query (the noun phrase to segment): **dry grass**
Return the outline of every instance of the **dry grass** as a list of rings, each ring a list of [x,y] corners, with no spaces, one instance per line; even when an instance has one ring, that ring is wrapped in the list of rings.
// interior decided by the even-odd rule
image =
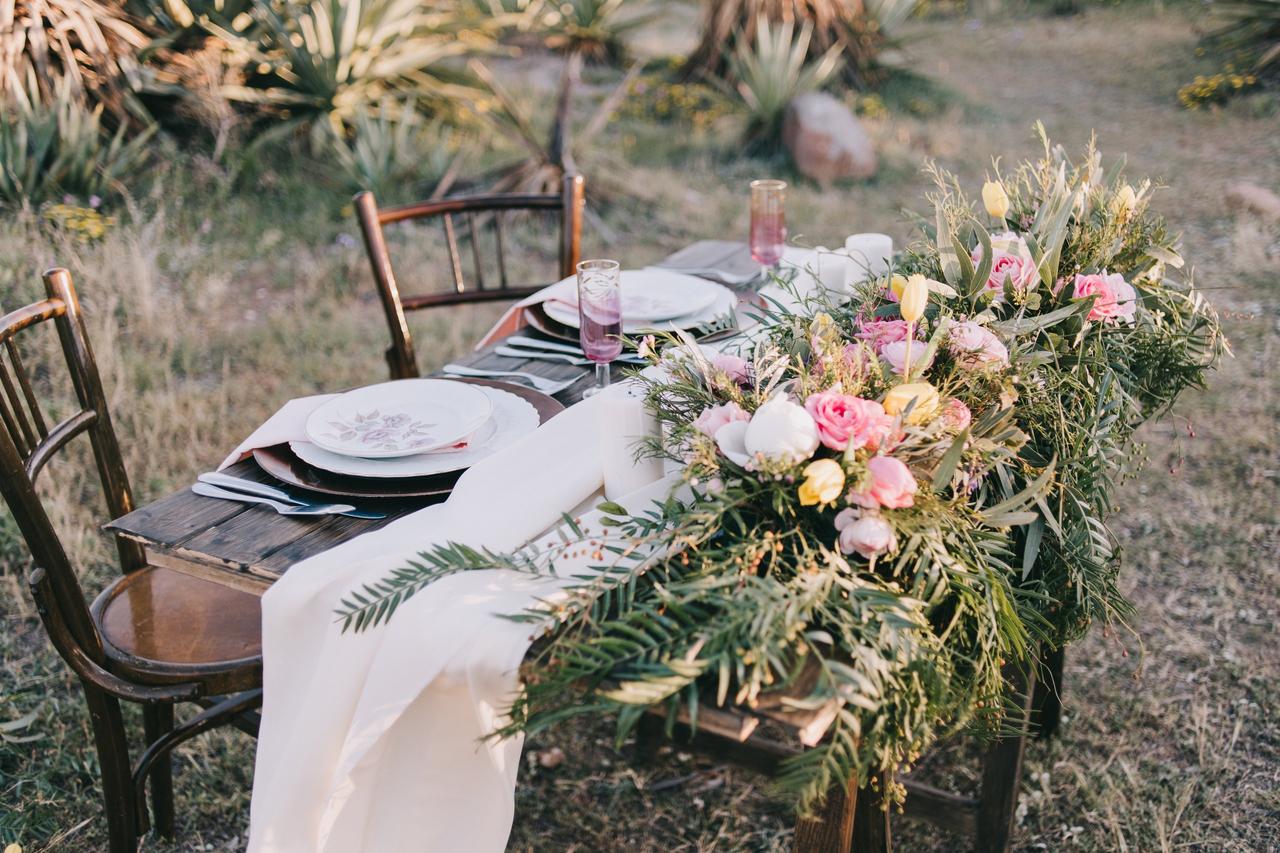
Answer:
[[[1233,217],[1219,199],[1229,179],[1280,187],[1280,137],[1274,120],[1243,106],[1195,114],[1178,110],[1174,92],[1186,78],[1195,34],[1183,13],[1141,8],[1070,18],[932,22],[918,26],[917,68],[953,92],[955,103],[926,119],[899,112],[870,124],[883,152],[883,174],[873,182],[827,193],[798,186],[790,207],[808,242],[829,244],[852,230],[885,230],[908,237],[897,210],[916,203],[926,184],[916,168],[929,155],[976,181],[993,153],[1012,158],[1034,152],[1030,122],[1042,117],[1057,140],[1079,147],[1096,127],[1107,152],[1128,152],[1131,172],[1161,176],[1171,185],[1160,200],[1199,266],[1199,277],[1224,310],[1237,355],[1217,373],[1208,392],[1189,394],[1172,416],[1146,430],[1150,465],[1120,491],[1116,521],[1129,563],[1125,582],[1138,611],[1130,626],[1100,627],[1068,652],[1066,724],[1058,741],[1030,745],[1016,844],[1022,850],[1263,851],[1280,849],[1280,660],[1274,627],[1280,619],[1280,410],[1274,366],[1280,347],[1280,225]],[[136,487],[144,501],[189,481],[288,396],[381,378],[385,336],[342,195],[285,176],[253,193],[224,196],[212,171],[185,164],[99,246],[56,241],[30,221],[0,222],[0,292],[5,303],[36,294],[38,271],[55,259],[71,268],[81,287]],[[789,847],[790,806],[770,796],[765,780],[671,749],[654,765],[637,766],[613,749],[606,725],[579,725],[529,744],[512,850],[775,850]],[[50,652],[13,574],[24,565],[12,526],[0,516],[0,557],[11,571],[0,579],[0,722],[36,712],[30,725],[6,733],[33,741],[0,744],[0,841],[21,840],[29,850],[102,850],[103,832],[82,705],[63,664]],[[635,193],[605,213],[617,244],[589,235],[586,249],[642,263],[697,237],[746,233],[741,185],[768,166],[734,159],[730,146],[668,128],[627,124],[610,131],[611,158],[628,163],[621,180]],[[156,850],[240,849],[246,823],[253,745],[234,735],[218,734],[180,751],[180,844],[149,844]],[[421,353],[428,368],[466,347],[499,308],[439,315],[420,326]],[[94,588],[106,575],[103,546],[84,521],[88,493],[64,477],[52,494]],[[953,851],[961,842],[900,821],[904,850]],[[975,778],[958,746],[929,767],[938,777],[962,786]],[[432,270],[439,257],[425,240],[405,239],[405,269]],[[555,748],[565,752],[563,764],[545,768],[538,759]]]

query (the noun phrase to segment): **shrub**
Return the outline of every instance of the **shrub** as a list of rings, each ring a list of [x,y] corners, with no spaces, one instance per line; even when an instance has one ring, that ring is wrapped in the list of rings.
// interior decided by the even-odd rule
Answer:
[[[423,120],[412,108],[411,102],[397,104],[388,100],[382,103],[375,114],[362,109],[357,111],[347,133],[333,138],[332,154],[341,170],[347,190],[372,190],[381,201],[397,201],[417,185],[435,185],[445,177],[455,159],[461,155],[461,146],[453,130],[437,122],[424,126]]]
[[[552,6],[546,17],[544,28],[547,33],[547,44],[554,49],[580,53],[587,59],[595,61],[620,62],[627,56],[625,38],[631,31],[645,23],[651,17],[624,11],[624,0],[565,0]]]
[[[0,19],[7,18],[12,22],[0,30],[0,103],[25,103],[33,109],[37,102],[52,103],[66,85],[65,95],[91,109],[102,104],[114,122],[148,123],[135,95],[146,81],[138,55],[152,39],[120,5],[88,0],[5,0],[0,6]]]
[[[154,131],[150,127],[129,139],[126,125],[120,125],[112,136],[105,135],[101,122],[105,105],[100,103],[90,110],[81,104],[71,81],[63,79],[48,105],[30,97],[3,107],[0,125],[0,205],[8,207],[27,207],[65,195],[83,198],[112,196],[121,192],[125,179],[137,173],[147,158],[147,144]]]
[[[778,150],[781,143],[781,128],[787,107],[795,97],[819,88],[838,71],[841,48],[836,44],[812,62],[808,60],[812,28],[807,22],[796,36],[790,20],[774,27],[762,19],[758,24],[754,45],[742,39],[731,61],[730,68],[738,92],[745,103],[748,113],[746,140],[753,150],[768,152]]]
[[[416,107],[431,110],[448,109],[456,99],[471,92],[464,73],[448,61],[488,45],[487,36],[480,30],[466,28],[464,20],[449,4],[434,6],[415,0],[310,0],[276,7],[268,0],[255,0],[253,15],[259,26],[247,35],[218,28],[218,32],[243,56],[249,72],[245,85],[226,87],[227,96],[271,110],[286,121],[273,132],[280,135],[302,124],[314,129],[313,141],[320,143],[327,139],[326,129],[341,135],[359,111],[373,112],[385,98],[411,99]]]

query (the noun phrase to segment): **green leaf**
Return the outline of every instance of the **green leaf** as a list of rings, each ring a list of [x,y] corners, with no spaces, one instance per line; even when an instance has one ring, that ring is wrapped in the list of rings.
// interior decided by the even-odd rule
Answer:
[[[951,445],[941,460],[932,480],[932,488],[934,492],[940,493],[950,485],[955,471],[962,457],[971,428],[967,427],[956,436]]]

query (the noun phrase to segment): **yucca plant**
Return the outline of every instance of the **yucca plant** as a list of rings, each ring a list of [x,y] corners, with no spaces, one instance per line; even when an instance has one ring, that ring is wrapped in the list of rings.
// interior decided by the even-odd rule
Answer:
[[[273,133],[286,133],[301,124],[314,128],[313,142],[322,143],[330,132],[341,134],[359,110],[374,111],[386,98],[411,99],[416,108],[431,110],[448,106],[471,91],[463,72],[449,61],[489,45],[486,33],[464,27],[462,18],[447,4],[436,6],[416,0],[314,0],[277,6],[269,0],[255,0],[253,14],[259,25],[252,38],[220,28],[215,31],[244,56],[246,66],[254,70],[245,85],[227,87],[226,94],[234,99],[276,110],[285,120]]]
[[[153,132],[151,127],[129,137],[126,125],[120,125],[111,136],[105,135],[101,120],[106,105],[100,103],[91,109],[82,105],[71,81],[63,79],[47,104],[28,92],[22,100],[12,100],[0,110],[0,206],[26,208],[67,194],[83,198],[115,195],[124,189],[125,180],[138,173],[148,157],[147,144]]]
[[[1206,37],[1204,46],[1220,55],[1226,63],[1234,65],[1236,70],[1267,80],[1280,80],[1280,0],[1238,0],[1217,7],[1222,25]]]
[[[145,75],[137,55],[152,41],[139,22],[125,12],[122,5],[91,0],[0,0],[0,102],[23,104],[34,110],[39,103],[50,103],[60,96],[70,97],[90,109],[102,104],[114,125],[124,122],[147,123],[134,94],[144,85]],[[68,88],[60,95],[65,81]]]
[[[741,39],[730,64],[730,71],[736,83],[734,87],[746,106],[748,114],[745,135],[749,148],[761,153],[775,153],[781,145],[781,130],[787,107],[797,96],[819,89],[835,74],[839,67],[841,47],[835,44],[813,61],[808,60],[813,27],[806,22],[797,35],[790,20],[774,26],[762,18],[758,23],[754,44]]]
[[[350,191],[371,190],[380,200],[392,201],[416,185],[430,185],[437,189],[455,170],[455,165],[464,155],[464,149],[454,129],[435,121],[426,125],[410,104],[384,101],[373,114],[363,108],[357,111],[345,136],[333,138],[332,154]]]
[[[615,63],[624,60],[627,54],[626,39],[628,34],[651,19],[652,15],[635,14],[634,3],[627,6],[623,0],[565,0],[552,6],[546,17],[545,27],[548,47],[566,52],[579,53],[589,60]]]
[[[732,73],[732,60],[744,42],[750,42],[761,21],[812,27],[808,59],[818,59],[838,45],[844,60],[839,72],[848,85],[865,90],[880,82],[886,72],[880,58],[891,43],[889,35],[914,12],[920,0],[753,0],[705,0],[701,39],[686,63],[687,73],[722,79]]]

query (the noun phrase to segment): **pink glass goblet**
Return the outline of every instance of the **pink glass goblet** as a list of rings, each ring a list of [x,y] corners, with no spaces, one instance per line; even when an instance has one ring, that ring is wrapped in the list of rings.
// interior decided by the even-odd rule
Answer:
[[[585,260],[577,265],[580,342],[586,357],[595,363],[596,385],[584,393],[584,397],[595,395],[610,384],[610,362],[620,355],[622,348],[622,321],[620,264],[613,260]]]
[[[750,183],[751,194],[750,223],[750,250],[753,259],[763,267],[762,272],[767,277],[768,273],[775,270],[783,255],[786,237],[785,212],[785,196],[787,184],[780,180],[755,180]]]

